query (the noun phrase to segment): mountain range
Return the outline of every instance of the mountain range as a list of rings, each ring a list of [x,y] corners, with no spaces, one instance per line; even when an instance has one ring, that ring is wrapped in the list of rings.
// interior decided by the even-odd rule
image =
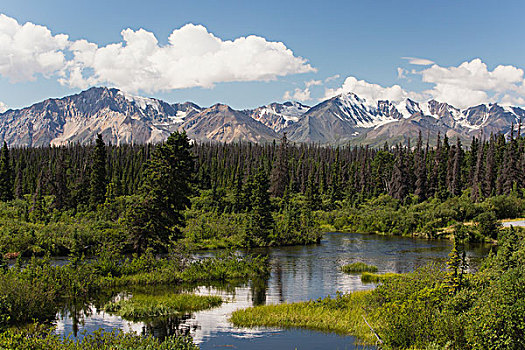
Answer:
[[[235,110],[225,104],[218,104],[205,108],[190,102],[171,104],[158,99],[135,96],[114,88],[94,87],[77,94],[56,99],[49,99],[22,109],[8,110],[0,115],[0,141],[5,141],[12,146],[42,146],[92,142],[97,134],[101,133],[105,141],[113,144],[159,142],[164,140],[172,131],[185,129],[190,138],[199,141],[224,142],[269,142],[281,138],[284,132],[292,142],[311,142],[336,145],[347,144],[358,144],[381,145],[385,142],[394,143],[415,139],[420,131],[434,141],[438,133],[452,138],[458,137],[468,143],[472,136],[487,135],[494,133],[510,133],[513,124],[515,128],[525,116],[525,109],[495,104],[484,104],[460,110],[446,103],[431,100],[422,104],[409,99],[399,102],[384,100],[368,101],[352,93],[345,93],[323,101],[312,107],[296,102],[274,103],[253,109]]]

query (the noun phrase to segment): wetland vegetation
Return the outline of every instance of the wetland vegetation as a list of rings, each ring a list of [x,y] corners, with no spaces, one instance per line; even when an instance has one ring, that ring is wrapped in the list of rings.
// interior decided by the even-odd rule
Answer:
[[[451,145],[445,136],[434,149],[424,144],[421,136],[414,147],[398,145],[376,149],[365,147],[323,147],[316,145],[290,145],[285,138],[278,144],[191,144],[184,133],[174,133],[161,145],[107,146],[100,136],[94,145],[11,149],[4,145],[0,155],[0,249],[2,261],[0,280],[0,327],[11,340],[24,338],[9,327],[52,322],[60,308],[104,294],[105,306],[115,294],[131,287],[194,284],[254,280],[270,273],[265,258],[250,254],[258,247],[317,244],[326,230],[418,237],[453,239],[457,244],[450,262],[462,261],[460,246],[466,242],[491,242],[499,244],[498,254],[488,257],[484,269],[472,275],[456,268],[453,279],[439,267],[427,267],[402,276],[375,273],[370,266],[350,266],[348,272],[362,272],[362,281],[379,283],[373,292],[350,294],[300,304],[262,307],[234,313],[231,321],[246,325],[296,326],[354,334],[368,340],[358,317],[364,301],[367,318],[389,346],[402,347],[452,344],[460,348],[495,348],[516,340],[522,323],[514,319],[518,305],[506,296],[522,297],[516,284],[521,278],[522,232],[501,227],[501,220],[525,216],[525,137],[493,136],[487,140],[474,139],[467,149],[459,141]],[[114,313],[153,317],[218,305],[219,300],[171,294],[166,297],[134,294],[130,300],[106,306]],[[227,253],[208,258],[196,258],[197,249],[244,249],[248,254]],[[497,315],[487,316],[484,309],[498,296],[504,297]],[[407,328],[403,317],[419,312],[418,327]],[[64,265],[51,264],[51,256],[68,256]],[[141,342],[138,338],[105,334],[102,337],[123,337],[118,341]],[[65,347],[83,346],[46,335],[50,341],[63,342]],[[479,338],[488,331],[497,344]],[[506,330],[503,334],[492,326],[497,324]],[[6,258],[16,258],[9,269]],[[508,261],[515,265],[504,264],[503,253]]]

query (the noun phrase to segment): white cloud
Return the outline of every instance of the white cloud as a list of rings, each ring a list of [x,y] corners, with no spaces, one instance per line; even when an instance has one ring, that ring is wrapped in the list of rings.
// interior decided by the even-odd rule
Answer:
[[[325,95],[321,100],[333,97],[342,93],[352,92],[365,99],[370,103],[374,104],[379,100],[386,99],[396,103],[407,98],[420,102],[435,99],[441,102],[445,102],[462,109],[484,103],[497,102],[506,105],[525,106],[525,87],[524,70],[510,65],[499,65],[492,70],[488,69],[487,65],[479,59],[473,59],[462,63],[458,66],[444,67],[434,64],[421,70],[397,68],[398,78],[406,78],[411,79],[417,77],[423,82],[431,85],[430,89],[420,92],[407,91],[398,85],[386,87],[358,79],[352,76],[347,77],[342,86],[338,88],[325,88]]]
[[[63,50],[68,46],[68,36],[62,34],[54,35],[45,27],[33,24],[29,22],[21,25],[14,19],[0,13],[0,43],[1,47],[0,62],[0,75],[9,78],[11,82],[30,81],[36,79],[35,75],[40,74],[49,77],[63,69],[66,61]]]
[[[491,71],[487,67],[479,58],[461,63],[458,67],[442,67],[435,64],[431,67],[419,72],[423,82],[434,84],[433,88],[426,92],[436,99],[449,103],[459,108],[462,108],[488,102],[495,102],[516,103],[522,105],[523,97],[525,97],[524,78],[524,70],[508,65],[506,66],[500,65]]]
[[[335,74],[337,75],[330,76],[325,79],[324,82],[327,83],[329,82],[337,79],[341,77],[340,76],[339,74]]]
[[[293,93],[293,95],[290,91],[286,91],[283,97],[284,100],[293,100],[297,101],[304,102],[311,100],[311,92],[309,88],[308,87],[304,89],[302,89],[296,88]]]
[[[0,15],[0,42],[2,46],[2,54],[0,58],[0,74],[14,82],[31,80],[35,79],[35,74],[41,74],[47,77],[55,76],[62,84],[83,88],[97,84],[107,84],[132,92],[140,90],[149,92],[196,87],[209,88],[220,82],[259,81],[274,80],[280,76],[317,71],[304,58],[298,57],[281,42],[271,42],[262,37],[254,36],[240,37],[234,40],[222,40],[206,30],[205,26],[189,24],[174,30],[168,39],[168,45],[160,45],[154,34],[143,29],[136,30],[126,29],[121,32],[123,41],[101,47],[85,40],[69,41],[68,36],[62,34],[53,36],[48,28],[30,23],[19,25],[17,21],[4,15]]]
[[[324,83],[320,80],[311,80],[306,82],[305,81],[305,86],[308,88],[314,86],[319,86],[323,84]]]
[[[341,87],[334,89],[325,89],[325,95],[323,99],[327,99],[344,93],[352,92],[365,99],[368,103],[375,104],[380,100],[389,100],[393,102],[399,102],[407,98],[419,99],[422,97],[417,94],[405,91],[399,85],[395,85],[388,87],[384,87],[380,85],[367,82],[363,80],[359,80],[352,76],[345,78],[345,81]]]
[[[4,103],[0,101],[0,113],[3,113],[8,110],[8,106]]]
[[[401,79],[407,78],[407,70],[404,69],[400,67],[397,68],[398,78]]]
[[[402,59],[407,60],[408,60],[409,64],[416,65],[420,65],[425,66],[434,64],[435,62],[431,60],[423,58],[409,57],[402,57]]]

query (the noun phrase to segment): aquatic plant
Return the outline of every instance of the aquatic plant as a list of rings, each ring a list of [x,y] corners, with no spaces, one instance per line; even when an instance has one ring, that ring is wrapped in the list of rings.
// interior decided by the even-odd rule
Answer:
[[[371,272],[377,272],[378,268],[377,267],[372,265],[368,265],[362,262],[356,262],[354,263],[349,264],[341,266],[341,270],[346,273],[352,273]]]
[[[108,303],[104,306],[104,311],[116,314],[126,319],[134,320],[143,319],[147,319],[170,316],[212,308],[222,304],[222,298],[218,296],[205,296],[189,294],[179,294],[170,293],[161,295],[152,295],[140,294],[134,295],[130,298]]]
[[[394,278],[400,276],[400,274],[395,273],[391,273],[379,274],[367,272],[363,272],[361,275],[361,281],[364,283],[375,283],[384,281],[388,279]]]

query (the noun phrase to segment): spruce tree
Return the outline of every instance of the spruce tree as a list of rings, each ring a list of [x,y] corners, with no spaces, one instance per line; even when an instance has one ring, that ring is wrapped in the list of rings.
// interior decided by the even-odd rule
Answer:
[[[422,145],[422,141],[421,130],[419,133],[415,156],[415,175],[416,179],[415,186],[415,195],[417,195],[420,201],[424,201],[427,197],[427,175],[425,154],[423,152]]]
[[[51,183],[51,189],[52,193],[55,197],[53,203],[53,207],[59,210],[63,209],[69,205],[69,197],[70,199],[69,189],[67,185],[67,181],[66,172],[67,172],[66,165],[63,159],[63,154],[59,155],[55,166],[54,179]]]
[[[252,197],[252,210],[250,214],[250,220],[249,231],[247,235],[249,240],[247,243],[250,245],[262,246],[269,243],[269,238],[272,234],[274,229],[274,223],[271,208],[268,177],[262,166],[254,178],[254,185]]]
[[[129,211],[126,217],[126,222],[135,251],[139,254],[143,253],[147,247],[153,247],[159,249],[165,249],[170,240],[177,239],[181,236],[180,226],[184,226],[183,210],[191,205],[189,198],[192,191],[191,184],[194,165],[194,159],[190,151],[191,145],[185,132],[173,132],[165,142],[157,146],[151,158],[146,165],[143,184],[140,189],[140,196]]]
[[[9,150],[6,142],[4,141],[0,156],[0,201],[6,201],[14,199],[13,188],[13,176],[11,168],[11,163],[9,154]]]
[[[90,184],[90,203],[93,208],[96,208],[97,205],[104,203],[107,184],[107,178],[106,167],[107,157],[105,144],[100,133],[97,136],[96,143],[93,156],[92,158]]]
[[[282,197],[289,183],[289,173],[288,150],[288,143],[285,132],[281,140],[277,154],[277,158],[272,169],[271,178],[271,189],[270,189],[272,196],[277,197]]]

